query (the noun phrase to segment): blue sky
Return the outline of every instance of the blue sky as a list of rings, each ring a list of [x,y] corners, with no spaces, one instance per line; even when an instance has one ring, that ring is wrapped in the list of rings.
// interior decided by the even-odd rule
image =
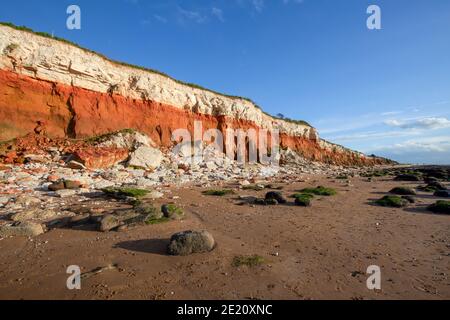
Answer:
[[[28,26],[38,31],[45,31],[71,40],[115,59],[160,70],[182,80],[199,84],[224,93],[249,97],[271,114],[283,113],[287,117],[306,120],[316,127],[323,138],[365,152],[390,157],[403,162],[450,164],[450,1],[446,0],[338,0],[166,0],[56,1],[52,0],[28,1],[19,0],[2,3],[0,20]],[[66,7],[71,4],[80,5],[82,13],[82,30],[68,30],[66,26]],[[380,6],[382,14],[382,30],[368,30],[366,26],[367,7],[372,4]]]

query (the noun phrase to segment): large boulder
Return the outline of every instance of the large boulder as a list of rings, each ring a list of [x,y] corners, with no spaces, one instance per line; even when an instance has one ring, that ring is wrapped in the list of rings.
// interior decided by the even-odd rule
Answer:
[[[20,221],[20,222],[24,221],[33,220],[44,221],[49,220],[56,217],[59,213],[51,209],[44,209],[36,208],[34,209],[27,210],[20,212],[11,215],[11,220],[16,221]]]
[[[215,241],[213,237],[209,232],[205,231],[193,231],[189,230],[174,234],[171,238],[168,247],[168,253],[172,255],[179,255],[183,256],[195,253],[199,253],[208,252],[214,249]]]
[[[113,133],[105,135],[101,139],[97,146],[103,147],[126,148],[124,149],[134,150],[140,146],[155,147],[155,143],[151,139],[151,138],[144,134],[134,130],[130,129],[126,129],[118,132]]]
[[[105,169],[114,166],[120,162],[125,161],[128,157],[128,149],[120,148],[96,147],[87,147],[82,149],[75,152],[70,159],[75,161],[90,169]]]
[[[99,229],[99,231],[106,232],[116,228],[122,225],[122,221],[117,216],[108,214],[104,216],[103,217],[100,222],[98,227]]]
[[[15,204],[18,205],[27,206],[38,205],[42,203],[40,199],[32,196],[26,195],[19,195],[15,200]]]
[[[33,237],[44,233],[45,231],[42,225],[38,223],[30,222],[21,222],[17,224],[0,226],[0,237],[16,236]]]
[[[133,167],[148,169],[153,169],[159,167],[164,158],[163,153],[159,149],[145,146],[140,146],[134,151],[129,156],[128,166]]]

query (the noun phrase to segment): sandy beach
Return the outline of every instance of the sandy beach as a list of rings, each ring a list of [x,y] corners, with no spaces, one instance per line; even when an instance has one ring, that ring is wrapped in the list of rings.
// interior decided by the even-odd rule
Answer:
[[[387,208],[374,205],[373,201],[397,186],[417,187],[418,183],[393,181],[389,176],[370,180],[358,176],[345,182],[331,177],[311,175],[304,178],[305,182],[274,182],[286,197],[301,188],[321,185],[337,189],[337,195],[328,197],[315,197],[311,207],[292,206],[292,199],[286,204],[265,206],[243,203],[239,196],[264,196],[265,191],[243,190],[230,183],[223,186],[235,189],[235,193],[221,197],[202,195],[202,188],[190,187],[171,189],[166,194],[175,203],[186,211],[185,220],[135,227],[124,231],[103,233],[84,227],[77,229],[56,228],[35,238],[7,238],[0,241],[0,299],[449,299],[450,287],[448,278],[450,221],[447,215],[432,214],[424,208],[436,199],[428,193],[418,192],[416,203],[404,208]],[[216,240],[217,246],[212,252],[181,256],[169,256],[165,251],[172,233],[189,229],[208,230]],[[68,290],[66,286],[67,275],[66,270],[69,265],[78,265],[83,273],[109,266],[98,273],[92,273],[82,279],[81,290]],[[378,265],[381,270],[381,290],[368,290],[366,269],[371,265]],[[260,255],[264,261],[256,266],[233,266],[233,258],[241,255]],[[163,203],[168,199],[160,198],[156,203]]]

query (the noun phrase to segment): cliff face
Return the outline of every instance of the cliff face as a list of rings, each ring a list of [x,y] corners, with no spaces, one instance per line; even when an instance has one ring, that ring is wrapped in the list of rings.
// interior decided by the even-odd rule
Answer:
[[[32,132],[39,122],[49,136],[75,138],[87,137],[127,128],[133,128],[146,133],[159,145],[168,147],[172,145],[171,136],[173,131],[180,128],[193,129],[195,120],[202,121],[203,130],[217,128],[225,132],[226,128],[280,130],[281,148],[287,147],[300,152],[305,158],[337,164],[371,164],[382,163],[381,159],[366,157],[362,154],[329,143],[319,138],[316,130],[308,125],[276,119],[266,114],[251,102],[245,99],[227,96],[181,83],[164,75],[112,62],[99,55],[63,42],[0,25],[0,141],[14,138]]]

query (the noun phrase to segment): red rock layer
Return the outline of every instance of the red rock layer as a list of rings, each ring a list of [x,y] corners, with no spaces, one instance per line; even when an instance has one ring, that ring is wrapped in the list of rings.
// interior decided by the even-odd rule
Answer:
[[[171,138],[173,131],[180,128],[188,129],[192,134],[194,126],[194,121],[201,121],[203,130],[217,128],[225,133],[226,128],[242,129],[246,130],[252,128],[258,131],[258,126],[250,121],[239,119],[233,119],[223,116],[215,116],[195,113],[152,101],[146,101],[128,98],[114,94],[100,93],[76,87],[36,79],[24,76],[8,71],[0,70],[0,141],[16,138],[34,131],[44,133],[50,137],[83,138],[128,128],[132,128],[148,134],[159,146],[169,147],[173,145]],[[302,153],[305,158],[330,163],[353,165],[369,165],[383,162],[377,159],[364,159],[349,152],[334,152],[322,149],[316,140],[302,137],[295,137],[281,134],[280,139],[281,147],[288,147]]]

